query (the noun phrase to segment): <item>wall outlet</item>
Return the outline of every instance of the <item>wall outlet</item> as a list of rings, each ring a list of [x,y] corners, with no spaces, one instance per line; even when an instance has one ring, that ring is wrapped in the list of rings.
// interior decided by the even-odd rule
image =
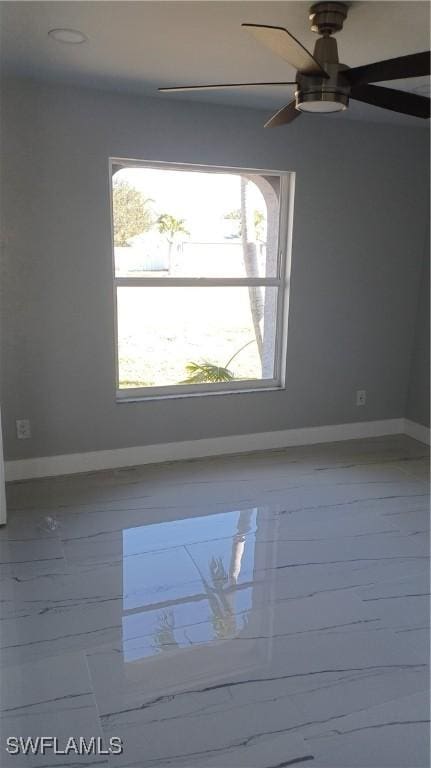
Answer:
[[[366,390],[357,390],[356,393],[356,406],[364,406],[366,403]]]
[[[16,422],[16,433],[18,439],[27,439],[31,438],[31,425],[29,419],[17,419]]]

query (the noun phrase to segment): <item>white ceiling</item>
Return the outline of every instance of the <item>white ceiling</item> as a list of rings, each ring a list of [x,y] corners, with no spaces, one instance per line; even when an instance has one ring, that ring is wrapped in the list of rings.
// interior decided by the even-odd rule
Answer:
[[[308,15],[309,2],[214,0],[141,1],[131,2],[121,0],[114,2],[1,2],[1,61],[4,74],[22,75],[96,87],[139,92],[166,99],[188,100],[264,108],[270,113],[290,100],[293,88],[265,88],[192,94],[159,95],[157,86],[216,82],[293,80],[296,72],[281,59],[265,49],[241,26],[241,21],[285,26],[312,51],[316,37],[310,30]],[[430,6],[426,0],[418,2],[351,2],[344,28],[337,36],[340,61],[353,66],[430,49]],[[352,101],[348,112],[334,119],[352,118],[423,126],[427,122]],[[61,44],[48,37],[48,30],[60,27],[69,27],[81,30],[89,38],[85,44],[72,46]],[[388,86],[428,94],[428,78],[388,82]]]

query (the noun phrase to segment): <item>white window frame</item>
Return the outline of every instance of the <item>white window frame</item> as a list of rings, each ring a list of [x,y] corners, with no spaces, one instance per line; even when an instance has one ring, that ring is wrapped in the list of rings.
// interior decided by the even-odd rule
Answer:
[[[114,312],[115,390],[116,401],[120,403],[146,400],[240,393],[285,389],[287,329],[288,319],[289,291],[295,174],[294,172],[226,166],[203,165],[141,160],[112,157],[109,161],[109,181]],[[243,175],[252,174],[264,176],[277,176],[280,180],[277,275],[273,277],[250,278],[246,277],[230,278],[156,277],[117,277],[115,271],[114,232],[113,227],[113,201],[112,186],[113,176],[119,169],[132,167],[170,170]],[[274,366],[274,378],[242,380],[227,382],[195,384],[180,384],[151,387],[127,388],[120,389],[119,370],[117,287],[196,287],[235,286],[248,287],[253,285],[263,287],[274,287],[278,288],[277,297]]]

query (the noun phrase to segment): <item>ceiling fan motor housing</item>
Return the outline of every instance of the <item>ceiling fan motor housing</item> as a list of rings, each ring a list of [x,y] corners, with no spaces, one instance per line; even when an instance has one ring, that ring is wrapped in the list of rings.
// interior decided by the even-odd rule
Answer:
[[[348,70],[347,66],[339,63],[338,56],[337,42],[333,37],[325,36],[317,40],[314,49],[314,57],[321,65],[327,74],[327,78],[312,74],[297,73],[298,88],[295,94],[296,102],[296,108],[301,111],[320,113],[342,111],[348,107],[350,89],[350,85],[343,73]],[[328,3],[322,5],[337,5]]]
[[[345,19],[347,15],[348,8],[347,4],[340,2],[319,2],[310,7],[309,18],[311,22],[311,30],[322,35],[330,35],[341,30]]]

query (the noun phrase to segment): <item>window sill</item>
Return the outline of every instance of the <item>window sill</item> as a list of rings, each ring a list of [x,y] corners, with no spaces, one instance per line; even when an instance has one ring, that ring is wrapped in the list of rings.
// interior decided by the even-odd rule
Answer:
[[[285,391],[286,387],[282,385],[271,385],[270,386],[258,387],[249,387],[242,389],[230,389],[210,391],[208,390],[196,392],[191,392],[179,393],[138,395],[134,394],[129,396],[116,394],[116,404],[127,404],[140,402],[174,400],[181,400],[188,398],[228,395],[235,395],[281,391]]]

